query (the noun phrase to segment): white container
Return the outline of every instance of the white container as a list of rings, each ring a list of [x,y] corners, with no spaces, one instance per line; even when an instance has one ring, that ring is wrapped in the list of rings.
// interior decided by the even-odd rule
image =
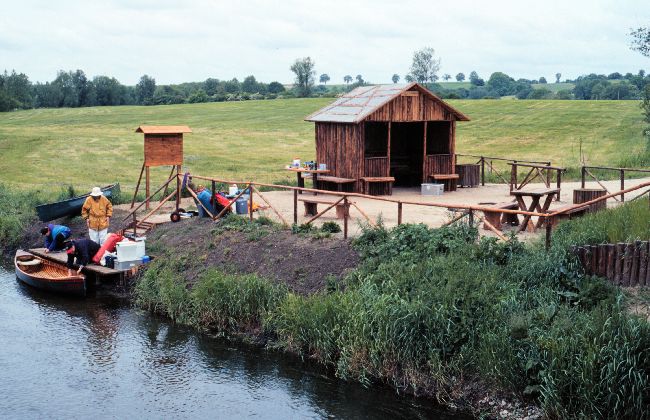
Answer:
[[[114,263],[114,269],[122,271],[123,270],[127,270],[131,268],[142,264],[142,259],[137,259],[139,260],[134,260],[126,261],[116,260]]]
[[[116,249],[117,259],[120,261],[129,261],[141,259],[142,256],[146,255],[145,248],[145,241],[121,241],[116,244]]]
[[[300,159],[298,158],[294,158],[293,161],[292,166],[296,168],[299,167],[300,167]]]
[[[443,194],[444,188],[444,184],[438,184],[424,183],[422,184],[421,185],[421,195],[430,196],[438,196]]]
[[[229,195],[231,195],[232,196],[237,194],[239,190],[237,185],[236,184],[232,184],[229,188]]]
[[[321,170],[327,170],[327,165],[325,163],[321,163],[320,162],[319,167],[318,169]]]

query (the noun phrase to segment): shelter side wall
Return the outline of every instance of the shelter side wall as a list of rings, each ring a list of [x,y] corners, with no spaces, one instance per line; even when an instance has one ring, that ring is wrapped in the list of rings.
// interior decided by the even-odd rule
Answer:
[[[389,102],[385,105],[368,116],[365,121],[390,121],[399,122],[422,121],[449,121],[456,120],[455,116],[441,105],[430,98],[421,93],[413,91],[408,91]]]
[[[318,123],[316,123],[316,155],[318,163],[326,163],[331,172],[328,175],[339,177],[357,179],[361,177],[363,172],[363,161],[362,124]]]

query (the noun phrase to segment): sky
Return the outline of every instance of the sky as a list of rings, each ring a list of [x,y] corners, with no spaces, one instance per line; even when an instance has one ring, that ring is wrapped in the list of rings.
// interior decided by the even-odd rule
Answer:
[[[473,70],[486,80],[492,72],[501,71],[515,78],[537,79],[542,75],[550,82],[561,72],[562,80],[589,73],[636,72],[641,68],[650,73],[650,59],[630,49],[630,29],[650,25],[650,0],[477,1],[457,0],[438,1],[337,0],[318,2],[294,1],[147,0],[57,1],[20,0],[3,2],[0,15],[0,69],[27,74],[32,82],[53,81],[58,71],[82,69],[89,77],[104,75],[114,77],[125,85],[135,85],[143,74],[153,76],[158,84],[171,84],[204,80],[210,77],[222,80],[254,75],[258,81],[292,83],[294,77],[289,68],[296,59],[309,56],[315,61],[317,75],[328,73],[332,83],[343,83],[343,76],[360,74],[370,83],[390,83],[393,74],[407,75],[414,51],[431,46],[441,61],[440,75],[463,73],[467,76]]]

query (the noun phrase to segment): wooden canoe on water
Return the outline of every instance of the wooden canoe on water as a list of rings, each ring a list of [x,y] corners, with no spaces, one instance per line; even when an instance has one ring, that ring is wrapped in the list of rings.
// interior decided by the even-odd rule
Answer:
[[[66,216],[75,216],[80,215],[82,206],[86,199],[90,194],[86,194],[70,198],[62,201],[36,206],[36,211],[40,220],[45,222]],[[104,195],[109,198],[120,192],[119,183],[117,183],[100,188]]]
[[[15,270],[17,278],[21,281],[33,287],[49,291],[79,296],[86,296],[86,280],[84,275],[79,275],[69,276],[65,264],[53,262],[46,259],[40,258],[28,252],[21,250],[17,250],[15,258]]]

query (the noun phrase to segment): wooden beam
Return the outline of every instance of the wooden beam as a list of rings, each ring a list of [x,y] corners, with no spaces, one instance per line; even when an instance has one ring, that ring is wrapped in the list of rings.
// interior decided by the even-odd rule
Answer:
[[[275,213],[285,226],[289,225],[287,222],[282,216],[271,204],[262,194],[257,188],[251,185],[252,190],[254,190],[259,196]]]
[[[143,163],[140,174],[138,179],[133,197],[130,208],[133,208],[135,204],[135,202],[142,178],[145,168],[145,164]]]

